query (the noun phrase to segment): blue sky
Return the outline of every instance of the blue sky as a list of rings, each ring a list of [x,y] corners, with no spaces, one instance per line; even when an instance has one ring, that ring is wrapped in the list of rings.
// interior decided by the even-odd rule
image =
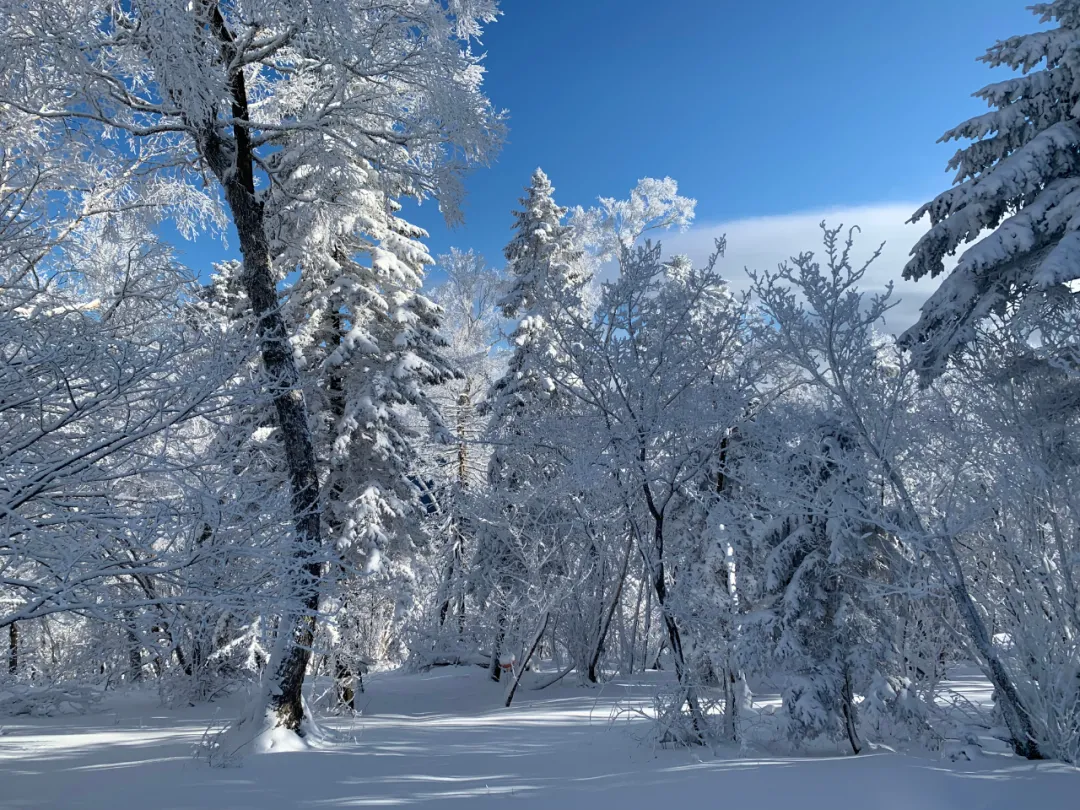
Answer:
[[[672,240],[692,255],[702,253],[715,231],[729,232],[733,263],[781,260],[801,247],[781,237],[803,233],[784,217],[805,212],[814,223],[823,211],[851,224],[858,218],[869,241],[888,239],[898,253],[889,255],[881,276],[895,276],[917,232],[902,227],[904,215],[950,183],[943,166],[956,147],[934,144],[944,130],[985,108],[969,94],[999,76],[975,59],[996,39],[1033,30],[1038,24],[1022,0],[842,0],[741,3],[712,0],[504,0],[504,17],[485,32],[487,91],[495,106],[509,110],[509,140],[494,164],[469,176],[465,226],[448,231],[433,203],[406,208],[410,218],[430,231],[432,253],[443,253],[452,245],[475,248],[496,263],[509,236],[510,213],[536,165],[549,172],[562,205],[589,204],[598,196],[625,196],[640,176],[670,176],[679,181],[681,192],[698,200],[696,240]],[[740,228],[729,223],[757,222],[764,216],[773,228],[752,228],[762,245],[739,244]],[[190,251],[189,261],[200,263],[209,244]]]
[[[984,107],[969,95],[996,75],[975,58],[997,39],[1037,27],[1025,0],[828,0],[819,4],[798,0],[746,3],[705,0],[546,0],[506,0],[504,17],[486,31],[487,90],[495,105],[510,110],[510,138],[496,164],[470,177],[466,227],[447,233],[430,205],[413,218],[433,232],[432,247],[442,252],[450,243],[476,247],[494,260],[506,238],[510,210],[535,165],[547,170],[563,204],[586,204],[599,195],[624,196],[640,176],[670,176],[679,181],[682,192],[698,199],[698,221],[709,222],[887,201],[923,201],[950,182],[943,166],[955,147],[934,144],[944,130]]]

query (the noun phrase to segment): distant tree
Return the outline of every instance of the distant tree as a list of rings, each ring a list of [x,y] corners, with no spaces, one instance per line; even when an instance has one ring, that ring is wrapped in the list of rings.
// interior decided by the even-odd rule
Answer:
[[[508,339],[512,349],[505,372],[493,385],[489,396],[494,428],[500,434],[513,433],[515,420],[528,418],[557,394],[549,378],[545,376],[541,360],[552,349],[551,332],[553,319],[563,316],[564,309],[578,306],[589,277],[583,261],[583,251],[575,238],[574,229],[564,222],[568,209],[555,204],[554,189],[545,173],[537,168],[525,197],[520,199],[521,209],[514,212],[514,236],[505,248],[507,286],[498,303],[504,318],[517,322]],[[513,472],[505,468],[507,461],[505,454],[496,447],[490,472],[497,477],[514,476]]]
[[[435,518],[437,535],[442,539],[436,599],[439,628],[452,619],[458,636],[464,631],[467,572],[465,568],[467,556],[473,550],[475,529],[471,515],[474,497],[486,489],[489,452],[483,441],[490,415],[485,408],[490,388],[502,374],[505,354],[498,347],[502,318],[497,305],[502,276],[475,252],[455,249],[437,260],[447,279],[432,292],[432,297],[443,309],[443,333],[447,341],[446,355],[459,373],[431,393],[454,443],[429,448],[427,463],[422,466],[424,480],[430,479],[437,507]]]
[[[537,168],[514,216],[514,235],[504,250],[507,282],[498,303],[502,316],[516,324],[508,339],[511,349],[503,374],[491,385],[484,408],[490,415],[487,436],[492,448],[487,476],[497,498],[503,498],[500,519],[480,533],[473,585],[497,604],[490,671],[494,680],[501,678],[498,663],[507,630],[507,608],[514,582],[528,578],[521,569],[520,539],[505,530],[513,523],[529,522],[516,513],[527,507],[528,492],[557,474],[560,459],[535,441],[534,427],[541,419],[558,411],[563,403],[551,378],[547,358],[555,351],[554,332],[555,320],[580,314],[583,291],[590,278],[572,228],[564,222],[567,210],[554,202],[554,188],[543,170]],[[544,504],[536,507],[547,513],[550,505]],[[549,549],[542,556],[551,558]]]

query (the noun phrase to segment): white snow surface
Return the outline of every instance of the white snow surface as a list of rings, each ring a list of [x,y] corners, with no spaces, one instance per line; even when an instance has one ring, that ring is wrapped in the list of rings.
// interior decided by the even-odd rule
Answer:
[[[373,674],[358,701],[362,716],[320,720],[327,734],[304,750],[249,756],[236,768],[211,768],[191,755],[210,723],[222,724],[238,711],[238,702],[176,710],[163,710],[152,693],[117,695],[100,713],[78,717],[0,718],[0,808],[55,810],[255,810],[402,807],[446,808],[511,807],[653,810],[729,807],[741,810],[837,810],[986,810],[1024,808],[1074,810],[1080,806],[1080,770],[1053,763],[1030,763],[1007,755],[989,754],[962,763],[877,749],[860,756],[794,756],[765,753],[765,749],[668,750],[646,743],[650,723],[625,708],[646,708],[655,684],[614,683],[594,690],[563,684],[540,692],[522,691],[511,709],[500,708],[504,691],[480,670],[448,669],[419,675]]]

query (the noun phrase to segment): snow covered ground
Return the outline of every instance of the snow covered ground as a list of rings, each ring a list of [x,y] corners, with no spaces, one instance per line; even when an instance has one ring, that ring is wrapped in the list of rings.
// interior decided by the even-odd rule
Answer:
[[[1080,805],[1080,771],[1051,763],[1032,764],[1011,757],[991,755],[960,764],[878,750],[862,756],[794,758],[740,750],[698,751],[658,749],[644,742],[649,724],[619,709],[648,705],[649,684],[612,684],[598,690],[559,685],[543,692],[520,692],[511,710],[501,709],[502,688],[485,680],[483,671],[455,669],[420,675],[372,675],[360,700],[363,717],[326,721],[334,739],[308,751],[248,757],[238,768],[211,768],[191,756],[209,723],[228,720],[237,710],[236,703],[164,711],[151,693],[128,695],[90,716],[45,718],[0,718],[0,808],[40,808],[44,810],[280,810],[411,806],[437,808],[514,807],[655,810],[727,807],[737,810],[834,810],[838,808],[896,810],[1076,810]]]

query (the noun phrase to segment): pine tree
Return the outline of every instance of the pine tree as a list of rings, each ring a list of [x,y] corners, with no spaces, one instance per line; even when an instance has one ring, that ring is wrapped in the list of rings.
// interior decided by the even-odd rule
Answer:
[[[407,605],[411,576],[403,548],[422,514],[421,491],[415,478],[422,423],[441,432],[441,419],[430,397],[431,390],[456,375],[444,352],[440,308],[420,292],[426,267],[434,263],[422,242],[428,233],[399,217],[400,205],[377,186],[366,164],[351,165],[354,174],[334,187],[334,201],[324,216],[333,233],[308,241],[288,232],[296,223],[283,205],[281,266],[292,267],[291,252],[295,250],[300,276],[285,308],[313,414],[316,456],[324,491],[325,522],[340,565],[336,566],[338,593],[332,598],[336,662],[339,679],[358,675],[376,647],[396,649],[396,622]],[[375,574],[393,581],[394,604],[377,604],[359,593],[360,577]],[[310,175],[301,164],[293,174],[301,188]],[[300,227],[317,235],[320,230],[301,220]],[[361,603],[373,614],[360,617]]]
[[[489,437],[494,447],[488,468],[489,482],[502,500],[502,527],[490,527],[478,537],[477,559],[473,567],[481,578],[480,593],[487,593],[498,602],[491,668],[492,678],[499,679],[498,659],[507,629],[506,604],[507,590],[524,576],[515,540],[503,528],[523,523],[530,485],[555,476],[559,462],[537,447],[531,436],[538,417],[552,414],[558,407],[559,395],[548,372],[550,355],[558,352],[552,327],[557,319],[567,317],[581,306],[581,293],[589,278],[572,228],[563,222],[568,209],[555,204],[554,189],[545,173],[538,167],[514,217],[514,235],[504,251],[509,283],[498,304],[505,318],[518,320],[509,340],[512,350],[506,371],[491,387],[485,407],[490,416]]]
[[[902,336],[902,344],[913,350],[924,380],[940,375],[949,357],[974,338],[976,326],[983,318],[1015,302],[1064,292],[1063,285],[1080,277],[1080,0],[1057,0],[1030,7],[1043,23],[1057,23],[1055,28],[999,41],[979,59],[992,67],[1007,66],[1024,74],[986,86],[975,94],[993,108],[944,133],[941,141],[971,140],[952,157],[947,168],[956,171],[955,185],[915,212],[912,223],[929,216],[931,227],[913,249],[903,277],[915,280],[944,273],[944,260],[966,243],[977,242],[961,254],[958,264],[923,307],[920,321]]]
[[[556,395],[552,381],[542,372],[540,360],[547,353],[555,350],[551,342],[551,322],[580,306],[582,290],[589,277],[583,261],[584,253],[575,241],[573,228],[563,222],[568,209],[557,205],[553,197],[554,189],[545,173],[539,167],[534,173],[526,195],[520,201],[523,210],[514,212],[514,235],[504,251],[510,282],[498,305],[506,318],[518,320],[510,339],[513,350],[506,372],[493,386],[490,396],[495,425],[504,431],[515,418]],[[491,464],[493,472],[502,469],[504,457],[497,452]]]
[[[791,510],[765,525],[760,539],[770,550],[764,564],[766,594],[758,613],[772,639],[771,657],[784,682],[782,696],[787,734],[796,743],[820,736],[848,740],[855,754],[863,747],[857,727],[855,689],[865,687],[875,669],[875,622],[867,615],[872,603],[861,591],[872,563],[865,526],[869,509],[865,490],[866,470],[860,463],[857,438],[843,424],[827,418],[816,427],[817,440],[793,466],[801,473],[795,484],[806,489],[792,497]]]

